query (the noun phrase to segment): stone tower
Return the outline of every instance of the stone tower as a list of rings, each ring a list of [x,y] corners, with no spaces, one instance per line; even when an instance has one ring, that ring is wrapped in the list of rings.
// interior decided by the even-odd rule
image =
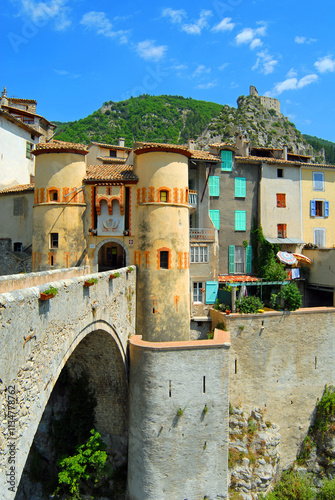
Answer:
[[[32,251],[32,266],[34,271],[77,266],[85,263],[84,259],[86,247],[86,236],[83,222],[86,205],[82,186],[86,171],[85,156],[88,152],[86,146],[58,141],[38,144],[33,152],[36,158]]]
[[[188,192],[188,163],[189,151],[186,147],[152,144],[144,144],[134,150],[134,172],[139,178],[135,216],[135,226],[137,230],[137,241],[135,251],[135,262],[138,267],[137,314],[137,331],[145,341],[164,341],[189,340],[190,320],[189,275],[189,215]]]

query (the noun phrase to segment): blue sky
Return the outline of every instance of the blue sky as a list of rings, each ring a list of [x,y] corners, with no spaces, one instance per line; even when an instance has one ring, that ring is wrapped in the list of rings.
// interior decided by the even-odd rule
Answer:
[[[38,101],[38,112],[50,120],[68,121],[84,117],[100,107],[104,101],[118,101],[145,93],[153,95],[172,94],[236,106],[237,96],[248,94],[250,84],[256,85],[260,95],[270,95],[280,99],[282,113],[290,118],[302,132],[335,141],[334,113],[335,45],[334,38],[335,4],[333,0],[323,0],[317,3],[310,0],[217,0],[212,2],[181,0],[136,1],[77,0],[2,0],[1,18],[1,86],[6,86],[10,96],[34,99]]]

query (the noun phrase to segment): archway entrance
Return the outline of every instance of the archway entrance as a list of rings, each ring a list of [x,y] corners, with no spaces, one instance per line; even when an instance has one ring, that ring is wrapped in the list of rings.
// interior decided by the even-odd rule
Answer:
[[[101,272],[109,270],[118,269],[126,266],[126,253],[124,249],[121,244],[116,243],[115,241],[105,243],[99,250],[98,261],[98,271]]]

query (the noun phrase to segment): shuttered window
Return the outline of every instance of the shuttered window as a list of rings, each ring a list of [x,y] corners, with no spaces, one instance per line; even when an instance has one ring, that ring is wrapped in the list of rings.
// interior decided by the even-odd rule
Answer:
[[[221,171],[232,171],[232,163],[233,165],[232,158],[232,152],[230,151],[221,151]]]
[[[246,231],[246,211],[240,211],[236,210],[235,213],[235,230],[238,231]]]
[[[320,248],[325,247],[326,245],[326,232],[324,228],[314,228],[313,243],[319,247]]]
[[[209,195],[212,196],[219,196],[219,187],[220,177],[218,176],[209,176]]]
[[[235,179],[235,197],[246,197],[246,180],[247,179],[238,177],[236,178]]]
[[[285,224],[278,224],[277,227],[277,237],[280,238],[287,238],[287,225]]]
[[[329,201],[319,200],[311,200],[310,203],[310,213],[311,217],[329,217]]]
[[[252,248],[249,244],[246,248],[243,246],[236,246],[230,245],[228,251],[228,270],[229,274],[241,274],[246,273],[250,274],[252,271]]]
[[[207,281],[206,284],[206,301],[205,299],[206,304],[213,304],[216,302],[218,291],[218,282]]]
[[[277,199],[277,207],[282,208],[286,207],[286,194],[284,193],[277,193],[276,197]]]
[[[209,214],[212,221],[216,229],[220,230],[220,210],[209,210]]]
[[[313,172],[313,190],[322,191],[324,191],[324,173],[322,172]]]

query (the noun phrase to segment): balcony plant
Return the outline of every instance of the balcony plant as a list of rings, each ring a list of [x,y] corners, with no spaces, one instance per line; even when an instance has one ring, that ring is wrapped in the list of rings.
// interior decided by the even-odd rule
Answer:
[[[116,273],[111,274],[109,278],[110,280],[120,277],[120,273],[118,272],[114,272]]]
[[[98,281],[98,279],[96,278],[91,278],[88,280],[84,281],[84,285],[85,287],[89,287],[97,283]]]
[[[50,285],[45,291],[40,293],[40,300],[48,300],[54,297],[58,293],[58,289]]]

